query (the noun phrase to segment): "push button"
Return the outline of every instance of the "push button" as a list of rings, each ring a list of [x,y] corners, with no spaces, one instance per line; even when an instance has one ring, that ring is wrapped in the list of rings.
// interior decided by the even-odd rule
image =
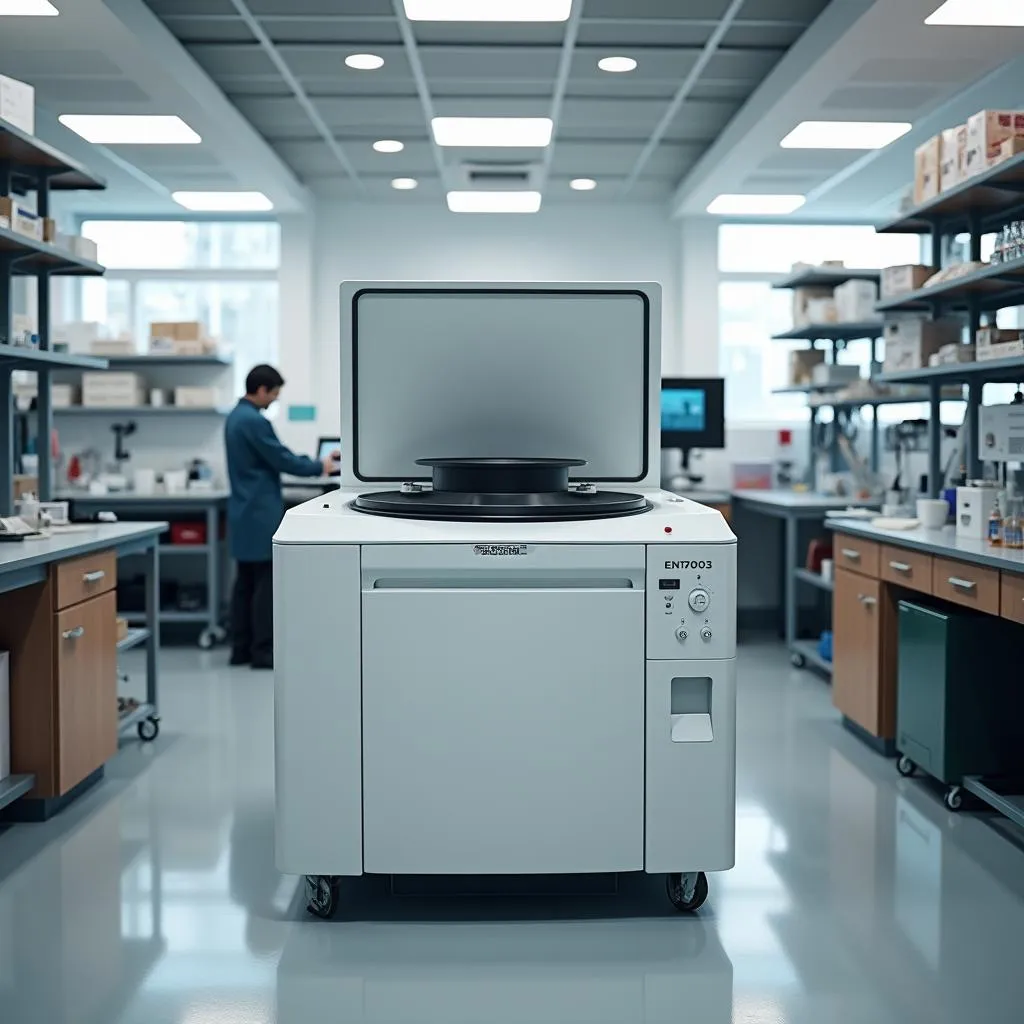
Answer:
[[[699,613],[706,611],[710,604],[710,594],[702,588],[698,588],[691,591],[688,597],[688,602],[692,610]]]
[[[678,628],[675,632],[676,639],[681,643],[685,642],[687,640],[688,634],[686,630],[682,628]]]

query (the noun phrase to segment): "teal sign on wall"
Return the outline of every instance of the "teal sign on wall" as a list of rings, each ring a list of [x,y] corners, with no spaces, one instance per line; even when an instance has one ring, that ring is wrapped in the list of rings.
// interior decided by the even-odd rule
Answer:
[[[288,405],[288,419],[292,422],[311,422],[315,420],[316,416],[316,407],[313,405]]]

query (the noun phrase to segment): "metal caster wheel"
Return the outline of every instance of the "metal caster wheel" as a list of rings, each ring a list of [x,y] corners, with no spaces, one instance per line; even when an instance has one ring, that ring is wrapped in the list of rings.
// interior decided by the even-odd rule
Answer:
[[[705,872],[690,872],[688,873],[671,873],[666,876],[666,886],[669,899],[677,910],[684,912],[693,912],[699,909],[707,899],[709,892],[709,884]]]
[[[955,812],[960,810],[963,804],[963,797],[961,787],[957,786],[951,786],[947,791],[944,797],[944,805],[951,811]]]
[[[151,716],[137,723],[137,732],[140,739],[145,742],[151,742],[156,739],[159,734],[159,718],[155,716]]]
[[[904,755],[897,760],[897,770],[902,777],[910,777],[914,775],[917,765],[908,757]]]
[[[806,665],[806,659],[804,655],[800,653],[791,653],[791,664],[798,669],[803,669]]]
[[[339,883],[337,878],[330,876],[324,876],[306,875],[307,908],[308,912],[323,919],[329,919],[333,917],[337,909],[339,889]]]

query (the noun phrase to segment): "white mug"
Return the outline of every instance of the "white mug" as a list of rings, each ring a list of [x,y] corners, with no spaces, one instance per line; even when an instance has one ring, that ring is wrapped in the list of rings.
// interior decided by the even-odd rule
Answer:
[[[156,471],[148,468],[140,468],[135,470],[133,479],[134,493],[141,495],[150,495],[154,493],[156,488]]]

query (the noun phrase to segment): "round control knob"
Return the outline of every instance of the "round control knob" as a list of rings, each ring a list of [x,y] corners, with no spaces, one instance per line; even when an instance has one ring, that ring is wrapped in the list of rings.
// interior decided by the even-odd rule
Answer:
[[[688,600],[689,604],[692,610],[699,613],[704,612],[709,607],[711,598],[710,594],[705,590],[701,588],[696,588],[689,593]]]
[[[675,631],[676,638],[681,644],[687,640],[688,634],[684,628],[680,628]]]
[[[712,638],[712,632],[710,628],[704,627],[701,631],[701,636],[704,641],[710,641]]]

